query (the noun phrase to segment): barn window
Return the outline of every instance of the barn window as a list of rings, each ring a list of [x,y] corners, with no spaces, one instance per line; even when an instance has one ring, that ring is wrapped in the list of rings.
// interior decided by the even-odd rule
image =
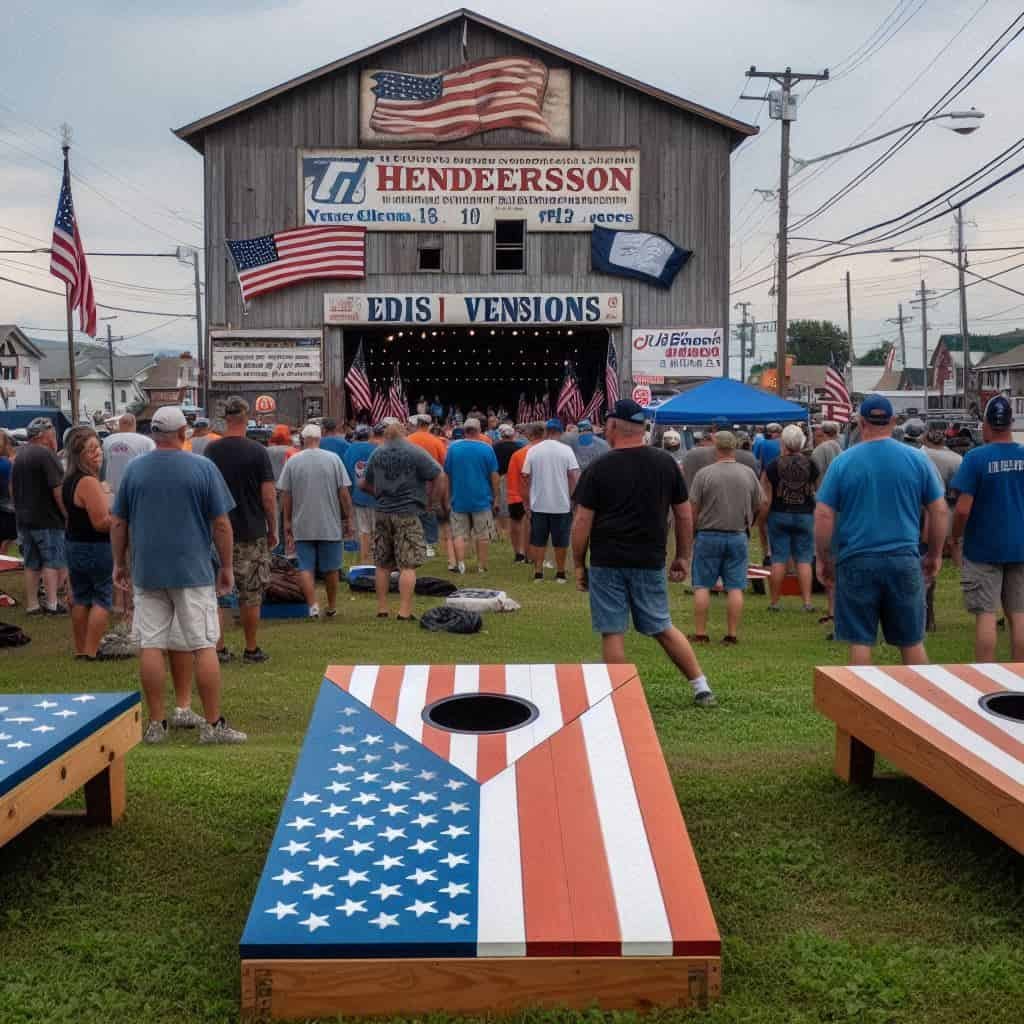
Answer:
[[[120,394],[120,401],[124,404],[127,400],[126,393],[126,389],[121,389]]]
[[[526,268],[526,220],[496,220],[494,235],[494,272],[524,272]]]
[[[442,268],[442,249],[440,243],[432,243],[419,246],[418,252],[418,270],[426,272],[440,272]]]

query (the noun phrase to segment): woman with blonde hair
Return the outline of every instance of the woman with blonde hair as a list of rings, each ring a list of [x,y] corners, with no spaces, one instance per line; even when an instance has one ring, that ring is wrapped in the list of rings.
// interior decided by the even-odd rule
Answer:
[[[101,659],[99,647],[108,625],[113,593],[113,560],[109,534],[111,518],[108,498],[98,478],[103,459],[102,446],[95,431],[88,427],[78,427],[71,431],[66,441],[67,470],[62,495],[67,514],[66,538],[69,575],[73,604],[71,611],[75,658],[90,661]]]

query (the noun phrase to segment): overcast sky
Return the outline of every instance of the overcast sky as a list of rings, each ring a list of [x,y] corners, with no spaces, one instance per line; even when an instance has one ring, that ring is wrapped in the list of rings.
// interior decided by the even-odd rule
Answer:
[[[219,2],[131,0],[54,5],[7,0],[0,14],[6,44],[0,79],[0,249],[48,246],[59,182],[59,124],[72,124],[76,212],[88,249],[165,253],[202,242],[202,157],[171,134],[171,129],[452,9],[446,2],[410,6],[382,0],[366,7],[319,0],[223,0]],[[627,19],[620,4],[521,1],[515,5],[479,2],[474,9],[553,43],[702,104],[760,124],[763,132],[733,154],[733,301],[750,300],[757,321],[775,319],[769,283],[739,290],[770,275],[778,207],[754,192],[778,184],[779,129],[759,103],[738,100],[739,92],[762,93],[763,83],[744,84],[744,69],[836,70],[835,80],[814,89],[804,86],[792,153],[809,159],[920,117],[1021,11],[1018,0],[870,0],[854,6],[808,0],[730,0],[725,4],[632,0]],[[852,194],[793,234],[833,240],[902,212],[965,176],[1024,135],[1020,100],[1023,36],[947,109],[977,108],[987,114],[979,131],[965,138],[932,124]],[[852,274],[855,342],[860,353],[895,335],[886,319],[910,299],[922,276],[940,292],[956,286],[956,271],[929,259],[897,264],[880,255],[837,259],[791,282],[790,316],[847,320],[843,274]],[[90,261],[99,302],[140,310],[187,314],[193,307],[191,269],[171,259],[96,258]],[[1024,247],[1024,173],[969,205],[969,245]],[[809,213],[886,148],[880,144],[798,174],[793,180],[791,224]],[[39,337],[61,338],[62,299],[0,281],[0,321],[17,322]],[[110,325],[129,351],[194,346],[194,322],[123,312]],[[982,282],[967,291],[972,333],[1024,325],[1024,298]],[[46,272],[48,256],[2,254],[0,275],[53,291],[60,283]],[[888,244],[940,248],[950,245],[951,215]],[[1024,262],[1013,253],[990,251],[972,255],[972,268],[983,276]],[[941,299],[929,315],[938,330],[957,330],[956,295]],[[920,365],[919,319],[909,329],[910,365]],[[998,278],[1024,292],[1024,268]],[[762,354],[773,344],[767,331],[760,336]]]

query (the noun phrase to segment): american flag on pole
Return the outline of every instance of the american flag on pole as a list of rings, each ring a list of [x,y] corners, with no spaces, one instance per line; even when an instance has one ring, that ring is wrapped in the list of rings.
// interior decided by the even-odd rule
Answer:
[[[584,410],[581,418],[589,419],[592,423],[599,422],[605,406],[605,398],[603,389],[597,385],[589,402]]]
[[[516,416],[516,422],[520,424],[525,423],[529,419],[530,407],[524,392],[520,394]]]
[[[613,339],[609,336],[605,373],[605,391],[608,408],[612,408],[620,398],[617,357]]]
[[[568,423],[576,422],[582,415],[584,407],[583,401],[574,367],[570,364],[567,368],[556,403],[556,413]]]
[[[360,342],[349,370],[345,377],[345,383],[351,396],[352,409],[356,412],[371,409],[373,404],[372,392],[367,373],[362,341]]]
[[[327,670],[241,940],[241,957],[246,958],[680,956],[719,956],[720,939],[636,671],[631,665],[338,665]],[[505,732],[448,732],[423,720],[431,705],[445,697],[487,694],[520,699],[536,712],[527,725]]]
[[[826,398],[824,404],[829,411],[829,418],[842,422],[848,422],[853,411],[851,399],[841,367],[833,353],[830,357],[830,363],[826,369],[824,387]]]
[[[87,264],[84,246],[79,231],[73,205],[68,160],[65,151],[64,170],[51,243],[50,274],[64,281],[67,287],[68,300],[71,310],[78,310],[80,329],[94,338],[97,331],[97,311],[93,287]]]
[[[388,415],[397,419],[404,423],[409,419],[409,411],[400,374],[400,369],[397,363],[394,368],[391,382],[388,393]]]
[[[449,141],[500,128],[516,128],[549,135],[550,128],[542,112],[547,83],[547,68],[540,61],[515,57],[478,60],[437,74],[423,75],[383,70],[372,74],[375,103],[370,120],[370,128],[378,133],[418,140]]]
[[[381,385],[373,399],[371,414],[371,420],[374,425],[379,424],[389,413],[390,394],[389,389],[386,385]]]
[[[235,263],[243,301],[247,303],[250,298],[306,280],[322,278],[365,278],[365,229],[361,227],[315,226],[292,229],[251,239],[226,241]]]

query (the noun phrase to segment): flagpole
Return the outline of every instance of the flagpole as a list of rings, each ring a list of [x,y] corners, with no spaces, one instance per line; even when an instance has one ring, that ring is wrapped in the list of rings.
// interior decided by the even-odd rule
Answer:
[[[73,314],[71,298],[71,285],[65,281],[67,336],[71,415],[72,425],[77,425],[79,421],[79,400],[75,362],[75,354],[73,320]],[[71,137],[70,126],[63,124],[61,128],[62,136],[63,172],[67,180],[70,181],[69,159],[69,152]]]

